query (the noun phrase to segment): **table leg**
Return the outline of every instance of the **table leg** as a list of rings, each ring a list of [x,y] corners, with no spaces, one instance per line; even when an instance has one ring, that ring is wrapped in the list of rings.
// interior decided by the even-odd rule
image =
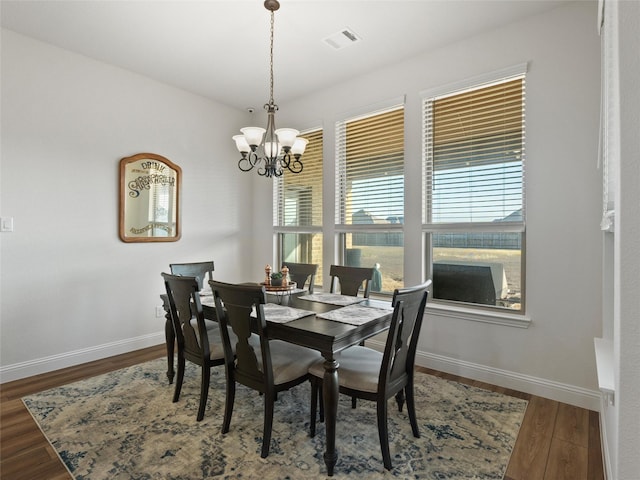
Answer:
[[[325,355],[325,361],[324,365],[325,371],[323,379],[323,395],[325,418],[326,444],[326,450],[324,454],[324,458],[327,469],[327,474],[333,477],[334,468],[338,455],[335,447],[336,425],[339,392],[338,373],[338,363],[333,357],[333,355]]]
[[[165,338],[167,353],[167,357],[168,369],[166,374],[170,384],[172,384],[175,375],[173,362],[174,358],[175,338],[175,333],[173,327],[170,310],[170,306],[167,294],[161,294],[160,297],[163,303],[163,307],[165,312]]]
[[[165,334],[167,354],[167,359],[168,369],[166,374],[170,384],[172,385],[175,373],[174,370],[174,356],[175,338],[175,334],[169,312],[166,316],[165,329]]]

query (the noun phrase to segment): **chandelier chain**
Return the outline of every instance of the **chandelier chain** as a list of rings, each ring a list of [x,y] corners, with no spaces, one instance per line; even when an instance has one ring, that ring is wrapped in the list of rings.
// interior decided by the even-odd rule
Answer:
[[[274,11],[271,11],[270,32],[270,104],[274,104],[274,97],[273,93],[274,87],[273,61],[273,56],[274,34]]]

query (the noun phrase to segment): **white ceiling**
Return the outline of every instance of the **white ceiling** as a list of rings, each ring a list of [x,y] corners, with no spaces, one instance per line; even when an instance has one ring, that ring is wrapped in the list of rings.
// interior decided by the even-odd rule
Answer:
[[[263,6],[263,0],[138,0],[1,0],[0,12],[2,27],[141,74],[236,107],[261,109],[269,94],[269,13]],[[275,13],[274,80],[274,99],[280,103],[341,82],[346,79],[538,13],[568,2],[551,0],[411,0],[370,1],[360,0],[280,0],[281,8]],[[355,32],[362,41],[336,51],[323,42],[324,38],[340,31],[346,27]]]

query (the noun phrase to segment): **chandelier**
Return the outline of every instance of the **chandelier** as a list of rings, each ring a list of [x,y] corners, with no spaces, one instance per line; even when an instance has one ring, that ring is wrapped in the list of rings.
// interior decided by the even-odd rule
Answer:
[[[278,109],[273,98],[273,87],[274,83],[273,64],[274,12],[281,6],[277,0],[265,0],[264,7],[271,12],[270,31],[270,95],[269,102],[263,106],[267,112],[267,128],[253,127],[247,127],[240,129],[243,135],[236,135],[232,137],[242,157],[237,164],[241,171],[247,172],[258,166],[257,174],[267,177],[281,177],[286,169],[295,174],[302,171],[303,165],[300,159],[309,140],[297,137],[300,131],[290,128],[275,129],[275,113]]]

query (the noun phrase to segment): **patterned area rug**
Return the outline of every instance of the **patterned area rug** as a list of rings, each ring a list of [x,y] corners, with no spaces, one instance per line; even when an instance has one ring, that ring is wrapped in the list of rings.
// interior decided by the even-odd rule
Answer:
[[[224,372],[222,368],[213,368],[208,404],[203,422],[196,422],[199,388],[199,368],[188,363],[180,402],[172,403],[173,385],[169,385],[165,376],[166,360],[159,359],[23,398],[25,404],[75,479],[176,479],[234,478],[241,479],[310,479],[327,478],[324,462],[324,424],[318,423],[316,438],[308,436],[310,395],[308,382],[279,395],[275,410],[271,449],[267,459],[260,458],[263,418],[263,398],[249,389],[238,386],[230,433],[220,434],[224,404]],[[341,396],[338,414],[337,443],[339,457],[333,478],[364,479],[408,478],[415,479],[502,479],[527,405],[523,400],[419,373],[416,377],[416,407],[421,439],[413,438],[406,410],[398,412],[394,400],[389,406],[389,432],[393,471],[384,471],[377,434],[375,404],[359,400],[357,410],[351,410],[350,398]]]

